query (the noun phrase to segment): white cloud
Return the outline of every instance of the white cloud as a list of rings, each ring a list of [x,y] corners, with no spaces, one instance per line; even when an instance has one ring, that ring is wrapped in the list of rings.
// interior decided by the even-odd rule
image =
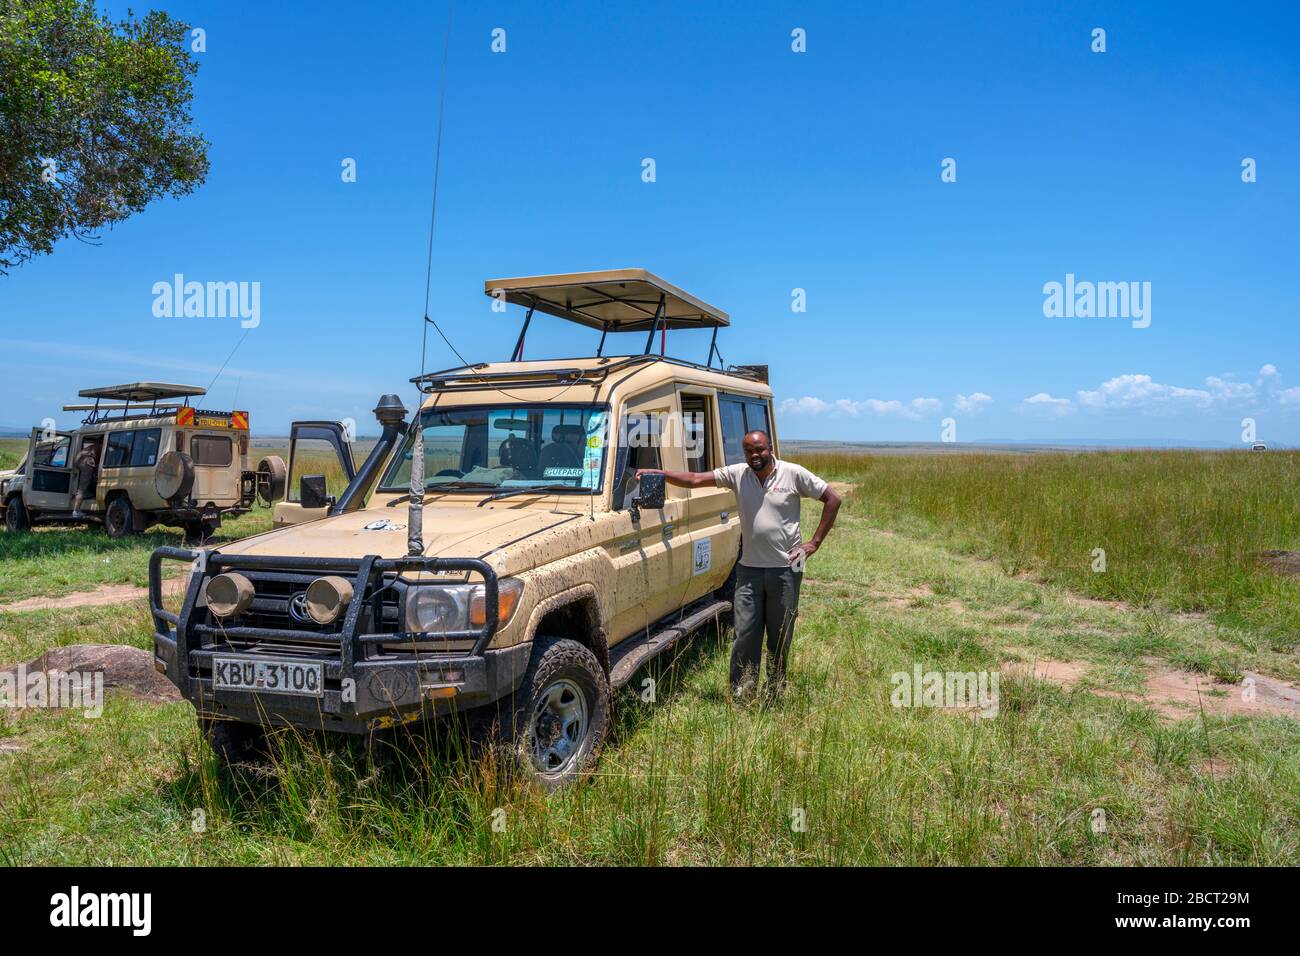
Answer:
[[[870,414],[882,417],[900,417],[912,420],[917,420],[938,413],[943,407],[941,401],[931,398],[918,397],[907,403],[896,400],[869,399],[861,401],[842,399],[835,403],[838,409],[851,416],[856,417],[861,414]]]
[[[805,396],[797,399],[787,398],[781,402],[780,411],[784,414],[817,414],[828,410],[831,406],[820,398]]]
[[[992,397],[982,392],[975,392],[968,396],[960,393],[956,396],[954,404],[956,411],[967,414],[977,414],[994,401]]]
[[[1237,381],[1231,373],[1207,376],[1202,387],[1187,387],[1157,382],[1149,375],[1132,373],[1116,376],[1092,389],[1078,390],[1077,397],[1079,406],[1095,410],[1117,410],[1159,414],[1172,414],[1192,410],[1216,412],[1263,407],[1275,403],[1288,404],[1295,400],[1288,397],[1294,390],[1281,390],[1281,377],[1275,365],[1265,364],[1260,370],[1254,383]]]
[[[1045,392],[1040,392],[1026,398],[1021,402],[1020,411],[1042,417],[1061,417],[1071,413],[1074,409],[1073,403],[1068,398],[1056,398]]]
[[[840,399],[830,402],[811,396],[804,396],[797,399],[785,399],[780,406],[781,413],[806,414],[820,414],[832,412],[856,418],[862,415],[874,415],[880,417],[898,417],[917,420],[939,413],[944,405],[939,399],[919,397],[906,403],[896,400],[867,399],[863,400]]]
[[[1103,383],[1094,390],[1078,390],[1077,397],[1080,405],[1092,408],[1115,408],[1128,409],[1149,407],[1173,402],[1207,407],[1215,401],[1212,393],[1203,389],[1192,389],[1155,383],[1148,374],[1124,374],[1113,378]]]

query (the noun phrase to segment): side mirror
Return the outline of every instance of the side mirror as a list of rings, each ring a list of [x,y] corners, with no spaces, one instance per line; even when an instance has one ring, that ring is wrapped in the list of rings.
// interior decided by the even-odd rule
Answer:
[[[326,477],[322,475],[303,475],[300,479],[300,504],[305,509],[314,509],[327,508],[332,502],[332,498],[326,494]]]
[[[639,486],[639,494],[632,499],[630,510],[633,519],[639,521],[641,508],[656,510],[663,509],[665,501],[665,476],[661,473],[642,475]]]

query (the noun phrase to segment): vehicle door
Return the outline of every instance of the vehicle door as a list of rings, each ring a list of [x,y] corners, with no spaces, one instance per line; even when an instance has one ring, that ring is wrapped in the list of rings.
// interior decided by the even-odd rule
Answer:
[[[71,511],[72,485],[72,454],[73,432],[59,432],[38,428],[31,431],[28,456],[29,466],[24,504],[29,510],[46,511]]]
[[[288,458],[286,500],[275,505],[273,523],[277,526],[297,524],[325,517],[330,505],[339,498],[356,475],[356,466],[350,429],[342,422],[314,422],[294,422],[291,426]],[[323,483],[325,493],[324,500],[317,494]]]
[[[155,482],[155,468],[159,458],[163,432],[161,427],[109,432],[100,470],[112,468],[112,486],[127,491],[132,506],[138,510],[164,509],[168,505],[158,493]],[[101,501],[109,489],[101,478],[97,492]]]
[[[612,509],[618,515],[609,547],[615,567],[615,590],[610,631],[613,641],[644,632],[660,618],[682,605],[691,575],[689,534],[685,531],[687,490],[667,484],[663,509],[640,508],[638,517],[632,516],[632,500],[640,491],[634,476],[638,468],[683,469],[684,463],[681,442],[662,440],[672,434],[663,427],[676,413],[676,389],[671,382],[624,402],[613,437],[616,447]]]
[[[713,591],[725,581],[738,557],[740,548],[740,524],[737,513],[735,492],[711,485],[688,490],[688,527],[691,543],[692,575],[686,598],[692,601]],[[678,388],[685,440],[685,471],[706,473],[724,465],[716,391],[703,386],[684,384]]]

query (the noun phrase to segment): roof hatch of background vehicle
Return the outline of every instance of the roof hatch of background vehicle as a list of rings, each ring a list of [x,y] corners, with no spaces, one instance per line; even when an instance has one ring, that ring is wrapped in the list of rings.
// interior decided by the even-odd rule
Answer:
[[[145,402],[154,402],[170,399],[202,396],[206,394],[206,389],[198,386],[147,382],[129,384],[87,389],[77,392],[80,397],[94,399],[106,399],[132,403]]]

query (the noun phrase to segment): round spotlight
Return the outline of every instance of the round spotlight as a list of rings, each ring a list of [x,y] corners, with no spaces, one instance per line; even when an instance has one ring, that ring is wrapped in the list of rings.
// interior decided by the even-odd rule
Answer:
[[[337,620],[352,600],[353,590],[351,583],[345,578],[337,576],[329,576],[316,579],[310,584],[305,595],[308,614],[317,624],[326,625]]]
[[[254,596],[254,588],[251,582],[242,574],[227,572],[215,576],[208,581],[205,588],[208,609],[218,618],[226,618],[240,615],[250,607]]]

